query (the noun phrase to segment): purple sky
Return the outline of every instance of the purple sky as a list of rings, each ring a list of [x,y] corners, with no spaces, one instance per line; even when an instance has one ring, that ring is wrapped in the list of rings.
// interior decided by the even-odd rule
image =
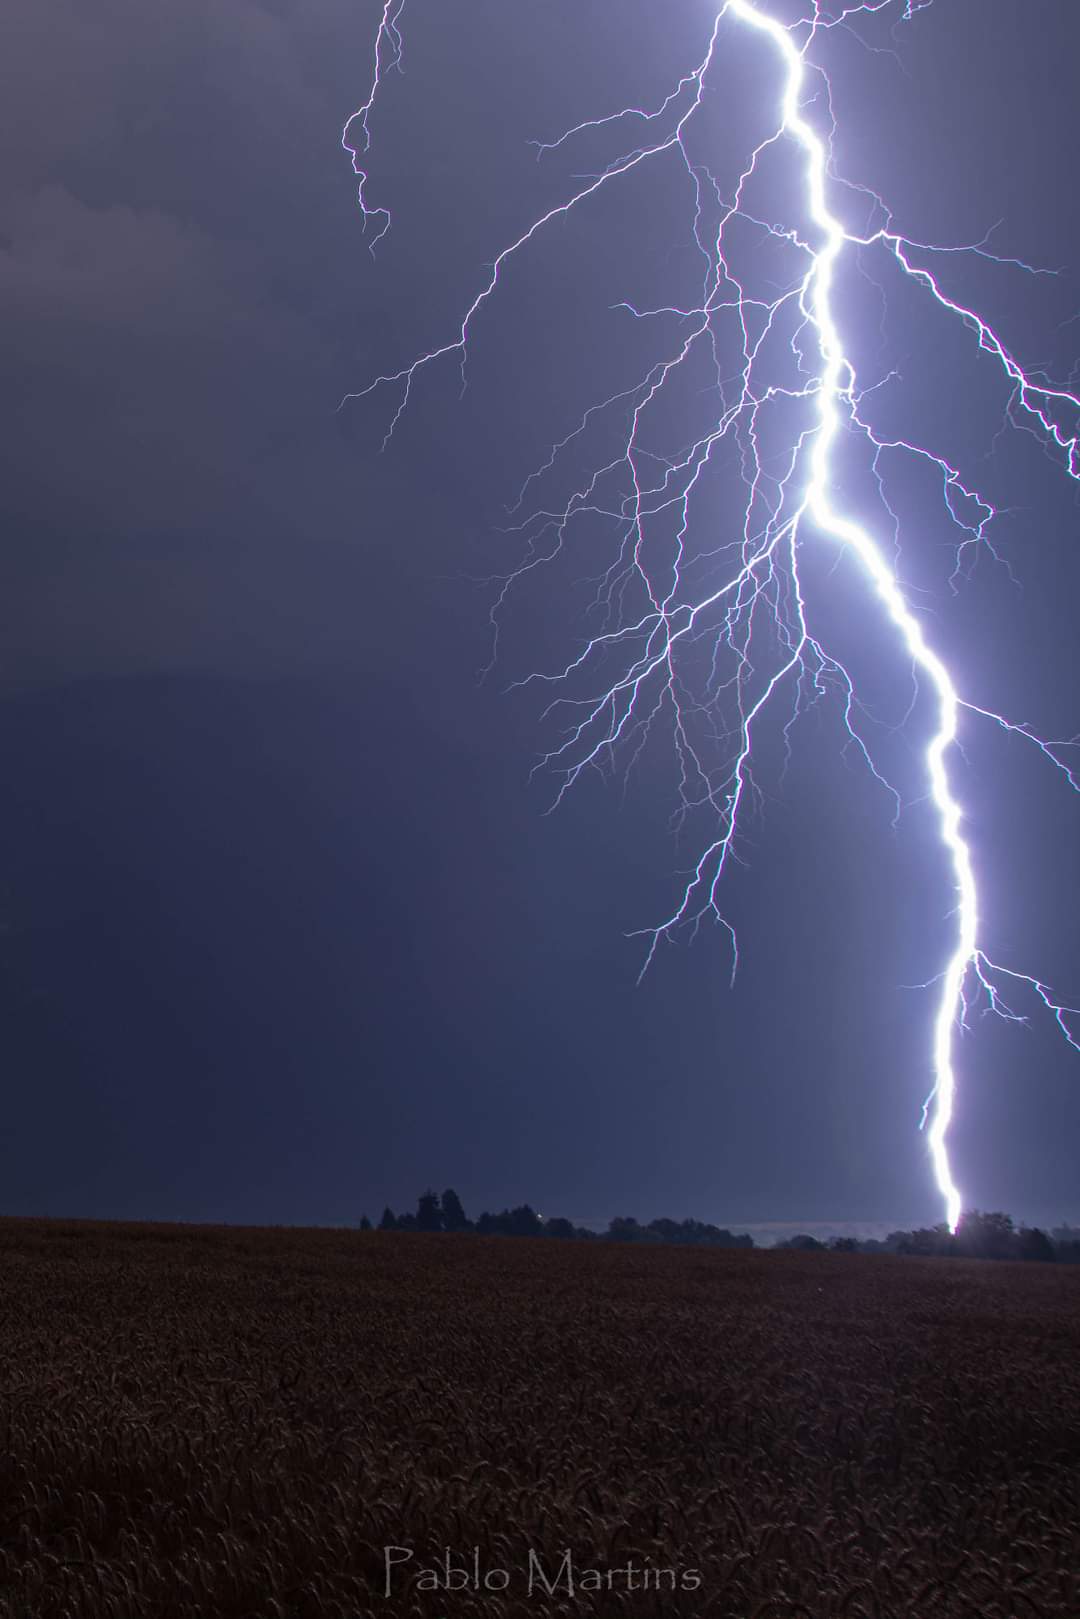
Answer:
[[[498,677],[480,686],[489,595],[469,582],[505,561],[504,508],[527,473],[627,361],[625,330],[608,305],[665,284],[683,221],[661,183],[612,196],[561,238],[543,241],[478,328],[466,398],[450,365],[426,378],[389,451],[378,457],[382,405],[335,410],[341,395],[450,330],[496,251],[567,186],[573,158],[537,165],[528,145],[585,116],[660,95],[699,54],[710,16],[699,4],[491,0],[450,8],[409,0],[406,63],[373,118],[372,185],[396,216],[374,262],[366,250],[339,127],[366,92],[377,5],[330,0],[262,4],[62,7],[13,0],[5,20],[0,138],[15,157],[0,181],[0,276],[8,354],[3,580],[3,947],[10,1102],[3,1169],[5,1211],[330,1222],[408,1202],[428,1183],[456,1185],[471,1210],[526,1198],[547,1213],[910,1223],[940,1214],[918,1130],[931,1001],[904,987],[935,972],[947,926],[940,869],[917,808],[895,836],[871,784],[840,761],[829,726],[807,725],[730,884],[744,964],[733,992],[722,938],[667,952],[638,989],[639,929],[663,913],[690,855],[670,838],[671,778],[651,759],[630,792],[596,779],[545,819],[550,785],[528,775],[546,735],[532,694],[503,695],[507,680],[565,654],[581,627],[553,583],[524,594],[508,625]],[[843,171],[881,190],[911,237],[971,241],[995,225],[998,250],[1063,269],[1050,283],[977,265],[963,279],[1026,360],[1067,376],[1080,352],[1074,84],[1078,21],[1066,0],[997,0],[992,29],[978,0],[939,0],[907,27],[836,38],[834,79]],[[891,304],[886,356],[904,375],[903,406],[1004,491],[998,541],[1022,585],[982,567],[957,596],[936,595],[928,622],[970,690],[1057,735],[1080,726],[1075,601],[1080,574],[1075,489],[1028,444],[994,445],[1000,401],[902,297]],[[1079,1214],[1080,1061],[1045,1029],[978,1025],[965,1045],[954,1153],[968,1201],[1051,1222]],[[970,749],[973,826],[994,937],[1066,993],[1080,991],[1080,807],[1044,772],[993,742]],[[909,552],[921,583],[938,584],[944,540],[928,516]],[[716,119],[748,117],[758,87],[750,74]],[[864,608],[849,581],[837,610],[858,637]]]

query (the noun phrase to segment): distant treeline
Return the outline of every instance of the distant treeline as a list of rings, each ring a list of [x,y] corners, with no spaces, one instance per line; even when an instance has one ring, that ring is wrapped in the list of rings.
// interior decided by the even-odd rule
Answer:
[[[1047,1233],[1037,1227],[1017,1226],[1006,1213],[971,1210],[963,1214],[954,1233],[943,1223],[930,1228],[892,1232],[883,1240],[838,1239],[829,1246],[835,1249],[862,1252],[881,1252],[942,1257],[1045,1261],[1080,1263],[1080,1228],[1064,1225]],[[796,1237],[786,1247],[820,1246],[813,1238]]]
[[[470,1221],[455,1190],[447,1189],[441,1196],[430,1190],[419,1196],[416,1212],[397,1215],[387,1207],[378,1224],[379,1231],[474,1232],[478,1234],[571,1239],[586,1241],[606,1240],[703,1245],[746,1249],[754,1247],[753,1238],[695,1220],[656,1219],[644,1227],[631,1217],[615,1217],[604,1234],[576,1224],[563,1217],[542,1217],[528,1204],[496,1213],[484,1212]],[[360,1220],[363,1231],[373,1229],[366,1215]]]
[[[602,1234],[561,1217],[544,1218],[528,1204],[494,1213],[484,1211],[474,1220],[469,1219],[457,1193],[449,1188],[440,1195],[429,1189],[418,1198],[416,1211],[396,1214],[387,1206],[378,1225],[378,1230],[464,1233],[583,1240],[710,1246],[749,1250],[755,1246],[753,1237],[693,1219],[657,1218],[645,1225],[628,1216],[615,1217]],[[896,1230],[883,1239],[834,1238],[827,1243],[805,1233],[773,1245],[780,1250],[882,1253],[944,1257],[1080,1262],[1080,1227],[1060,1226],[1048,1234],[1038,1227],[1016,1226],[1008,1214],[974,1210],[964,1213],[954,1235],[945,1224],[908,1231]],[[372,1223],[365,1214],[359,1223],[362,1230],[372,1230]]]

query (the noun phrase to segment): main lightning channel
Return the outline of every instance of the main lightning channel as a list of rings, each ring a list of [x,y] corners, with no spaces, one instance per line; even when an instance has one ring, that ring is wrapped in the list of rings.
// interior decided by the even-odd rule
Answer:
[[[839,513],[829,498],[832,451],[840,427],[843,403],[849,402],[854,372],[844,350],[831,299],[835,265],[848,240],[846,231],[827,206],[827,148],[799,111],[805,76],[804,59],[786,28],[745,0],[728,0],[731,13],[772,40],[787,72],[782,105],[783,129],[797,141],[807,156],[807,210],[824,237],[804,284],[804,304],[819,335],[823,363],[817,400],[819,427],[810,458],[810,476],[802,510],[795,518],[796,530],[803,514],[811,516],[819,529],[845,543],[856,554],[903,639],[915,665],[928,675],[938,699],[938,727],[926,749],[926,765],[943,841],[949,855],[957,892],[955,948],[942,977],[933,1048],[933,1084],[927,1135],[936,1182],[945,1204],[947,1224],[954,1231],[959,1221],[963,1199],[952,1175],[947,1142],[957,1089],[952,1046],[964,1014],[964,983],[977,955],[977,890],[970,851],[962,832],[962,810],[950,787],[946,757],[958,733],[959,697],[945,664],[930,648],[885,558],[867,530]]]
[[[832,108],[828,77],[808,53],[819,34],[896,6],[909,21],[932,0],[851,0],[826,13],[820,0],[788,26],[753,0],[722,0],[701,60],[653,110],[632,107],[576,125],[553,141],[536,143],[540,157],[582,134],[628,125],[637,132],[634,144],[529,223],[493,258],[455,333],[345,398],[362,399],[384,388],[400,393],[382,444],[391,440],[422,371],[443,359],[457,359],[464,387],[471,331],[516,263],[543,230],[555,228],[599,193],[654,164],[674,161],[686,168],[694,202],[692,242],[706,264],[699,303],[644,310],[618,303],[634,317],[677,320],[675,344],[632,384],[589,408],[526,481],[510,513],[522,513],[527,492],[609,412],[625,418],[619,449],[553,510],[540,503],[514,529],[527,540],[526,559],[504,577],[491,613],[496,652],[501,612],[514,585],[561,554],[570,526],[580,518],[615,526],[615,557],[594,583],[601,628],[560,672],[527,677],[559,687],[604,669],[598,694],[556,697],[548,707],[571,715],[561,741],[539,761],[562,775],[555,805],[584,772],[629,750],[632,769],[660,716],[669,717],[679,770],[677,823],[704,811],[716,827],[672,913],[647,930],[646,972],[660,943],[713,917],[731,936],[733,973],[738,961],[736,936],[716,899],[748,801],[754,797],[753,740],[760,719],[794,693],[782,740],[805,708],[836,691],[846,738],[901,813],[900,794],[877,768],[855,718],[862,708],[849,670],[811,633],[798,565],[806,525],[853,555],[935,701],[935,724],[923,760],[942,848],[952,874],[954,944],[936,985],[929,1091],[922,1114],[932,1168],[950,1229],[959,1223],[963,1202],[951,1170],[948,1139],[956,1101],[955,1049],[973,1002],[1010,1023],[1026,1022],[1006,1001],[1001,982],[1033,993],[1071,1047],[1080,1052],[1079,1007],[1064,1003],[1041,979],[990,959],[978,940],[978,890],[960,804],[949,778],[962,715],[1030,744],[1072,790],[1080,792],[1080,771],[1066,760],[1080,739],[1054,741],[960,694],[945,663],[928,642],[883,545],[830,498],[841,431],[863,441],[897,552],[900,523],[886,493],[886,460],[904,456],[939,474],[946,517],[960,533],[950,585],[954,591],[981,550],[1002,563],[986,532],[999,510],[951,461],[927,444],[878,432],[869,413],[872,396],[893,374],[860,390],[834,307],[835,272],[844,249],[882,254],[951,321],[969,330],[1006,387],[1005,425],[1026,430],[1080,484],[1080,393],[1023,366],[987,320],[948,291],[926,261],[931,255],[968,253],[1033,274],[1053,274],[990,251],[986,240],[963,247],[933,246],[901,235],[877,193],[853,186],[879,213],[865,235],[847,229],[830,207]],[[686,135],[701,107],[725,17],[763,37],[783,69],[777,121],[726,197],[709,166],[691,160]],[[371,116],[380,87],[402,65],[404,0],[382,0],[369,94],[343,132],[372,249],[389,230],[390,213],[367,198]],[[689,446],[665,455],[643,441],[643,423],[681,370],[691,371],[703,348],[715,363],[720,412]],[[746,493],[741,535],[690,556],[691,515],[716,446],[734,440]],[[768,223],[746,205],[762,157],[784,137],[802,154],[806,231]],[[744,286],[729,256],[727,232],[739,224],[802,253],[798,274],[771,299]],[[808,411],[767,471],[760,432],[775,403]],[[824,80],[828,135],[823,137],[804,115],[809,70]],[[734,376],[722,373],[716,326],[729,316],[741,357]],[[771,627],[773,667],[759,672],[752,650],[759,613]],[[713,644],[704,693],[691,689],[697,648]],[[732,746],[719,773],[699,749],[695,724],[706,742]],[[793,378],[773,368],[778,344],[796,364]],[[688,587],[690,571],[706,567],[704,590]],[[738,717],[726,728],[718,705],[726,697]],[[717,582],[716,567],[730,556],[736,565]],[[799,331],[784,342],[785,323],[798,316]],[[706,232],[706,212],[716,206],[719,223]]]

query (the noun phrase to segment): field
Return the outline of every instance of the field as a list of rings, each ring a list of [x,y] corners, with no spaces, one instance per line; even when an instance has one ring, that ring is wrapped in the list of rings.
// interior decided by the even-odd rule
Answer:
[[[518,1239],[16,1221],[0,1221],[0,1616],[39,1619],[324,1619],[364,1616],[717,1615],[729,1619],[1080,1619],[1080,1268],[817,1254],[765,1254]]]

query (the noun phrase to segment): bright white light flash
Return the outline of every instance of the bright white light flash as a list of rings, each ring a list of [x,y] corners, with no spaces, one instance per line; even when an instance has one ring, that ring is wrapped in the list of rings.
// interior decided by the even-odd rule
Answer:
[[[834,503],[839,433],[865,443],[884,512],[896,539],[896,520],[885,489],[890,456],[930,466],[940,475],[946,517],[958,530],[954,587],[979,549],[998,557],[986,535],[997,509],[949,460],[922,444],[884,436],[871,421],[875,386],[860,390],[834,305],[836,264],[846,250],[883,253],[948,316],[968,329],[1003,381],[1005,424],[1035,433],[1072,479],[1080,480],[1080,397],[1023,368],[988,321],[947,293],[924,259],[967,252],[1040,275],[1020,260],[997,257],[983,244],[935,248],[899,235],[881,198],[868,193],[886,224],[864,237],[852,233],[830,209],[831,145],[804,116],[809,70],[830,90],[819,63],[808,66],[809,48],[828,30],[897,5],[909,21],[932,0],[855,0],[830,15],[814,0],[811,13],[787,27],[753,0],[728,0],[716,14],[705,56],[652,111],[632,108],[584,123],[538,148],[541,156],[585,132],[629,124],[638,137],[629,149],[535,221],[498,255],[454,336],[348,398],[395,386],[401,391],[384,444],[402,418],[418,373],[441,357],[456,355],[464,378],[470,330],[514,260],[539,233],[636,169],[673,159],[685,169],[693,199],[692,237],[704,265],[700,304],[641,311],[621,304],[637,320],[673,320],[676,340],[638,383],[591,407],[526,482],[514,511],[526,512],[526,497],[603,419],[629,418],[621,448],[561,505],[531,509],[518,526],[527,543],[526,561],[504,579],[492,614],[493,629],[512,587],[559,555],[579,520],[610,525],[614,558],[600,575],[594,607],[603,624],[579,656],[555,674],[530,677],[559,687],[602,669],[598,687],[584,697],[557,695],[550,708],[571,715],[561,743],[542,760],[563,775],[554,802],[587,770],[627,749],[631,768],[655,727],[669,725],[677,763],[680,820],[706,809],[717,826],[670,917],[648,932],[647,969],[660,942],[713,916],[737,943],[716,898],[753,783],[754,735],[766,713],[788,702],[784,740],[801,712],[830,695],[837,698],[849,741],[900,810],[900,797],[879,771],[856,721],[862,712],[851,674],[811,630],[798,569],[809,525],[855,555],[905,650],[936,696],[936,727],[925,750],[925,770],[955,893],[953,949],[940,975],[930,1060],[932,1087],[923,1111],[933,1171],[950,1229],[959,1221],[963,1202],[951,1170],[947,1139],[956,1095],[955,1047],[974,993],[1006,1021],[1025,1022],[1002,997],[1001,980],[1025,986],[1051,1015],[1067,1042],[1080,1051],[1071,1021],[1080,1011],[1059,1001],[1042,980],[993,962],[979,943],[977,882],[949,769],[962,711],[1031,744],[1074,791],[1080,784],[1063,755],[1075,742],[1054,742],[960,695],[949,670],[927,641],[881,542]],[[782,73],[779,113],[774,131],[753,152],[731,196],[724,196],[710,166],[691,159],[687,139],[717,53],[721,24],[728,17],[765,37]],[[671,386],[705,352],[715,360],[718,413],[691,446],[663,455],[654,444]],[[401,62],[403,0],[386,0],[376,41],[372,89],[342,136],[360,179],[360,208],[385,236],[390,215],[365,200],[370,118],[382,77]],[[805,211],[818,240],[756,216],[748,201],[763,155],[786,140],[800,156]],[[692,554],[689,542],[695,523],[708,523],[705,471],[724,442],[736,447],[746,492],[741,534]],[[806,260],[802,274],[771,298],[744,285],[727,242],[735,227],[786,243]],[[778,474],[761,446],[775,407],[813,407],[805,427],[793,426]],[[734,331],[740,358],[734,383],[722,357],[722,331]],[[690,688],[701,645],[711,648],[711,669],[702,691]],[[704,749],[726,738],[731,746],[718,769]]]
[[[934,1171],[950,1230],[958,1224],[963,1202],[951,1172],[947,1144],[956,1088],[952,1043],[963,1014],[963,986],[977,951],[977,893],[970,853],[961,830],[962,813],[950,789],[945,757],[958,732],[958,697],[946,667],[926,643],[921,627],[907,606],[894,573],[868,532],[836,511],[829,497],[832,449],[854,380],[832,309],[833,272],[848,237],[841,224],[830,212],[827,201],[827,153],[823,142],[799,112],[805,73],[803,57],[787,30],[744,0],[730,0],[731,12],[772,39],[786,69],[786,81],[782,106],[783,129],[803,147],[807,162],[806,184],[809,215],[822,232],[823,242],[816,250],[801,295],[819,335],[822,363],[817,401],[820,425],[810,456],[810,475],[803,508],[823,530],[854,549],[918,667],[930,677],[939,702],[939,724],[925,754],[933,801],[939,813],[942,839],[949,852],[957,890],[957,941],[943,976],[933,1042],[933,1099],[928,1136]]]

